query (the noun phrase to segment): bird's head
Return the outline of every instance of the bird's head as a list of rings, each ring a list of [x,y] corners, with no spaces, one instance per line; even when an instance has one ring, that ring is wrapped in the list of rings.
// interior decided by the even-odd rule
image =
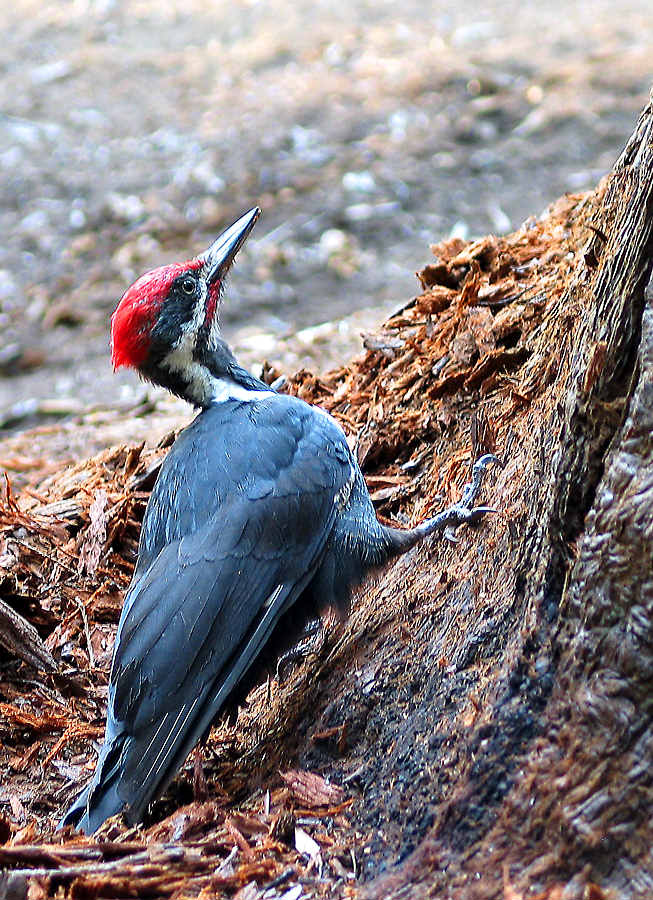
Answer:
[[[203,253],[185,262],[166,265],[142,275],[123,295],[111,319],[111,350],[114,369],[125,366],[134,368],[144,377],[169,389],[197,405],[204,406],[210,400],[211,386],[206,379],[222,376],[221,367],[227,367],[233,357],[221,337],[218,324],[218,305],[226,276],[237,253],[250,233],[260,214],[259,208],[253,208],[232,225]]]

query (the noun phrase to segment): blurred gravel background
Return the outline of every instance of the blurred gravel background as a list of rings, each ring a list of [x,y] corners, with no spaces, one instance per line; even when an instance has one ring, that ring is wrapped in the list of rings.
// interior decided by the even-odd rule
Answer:
[[[429,260],[429,244],[454,232],[464,237],[509,231],[563,192],[589,189],[610,168],[647,97],[653,69],[653,13],[650,0],[575,2],[384,2],[359,0],[171,3],[163,0],[46,2],[15,0],[0,10],[3,38],[0,48],[0,427],[26,427],[46,415],[72,414],[91,405],[138,403],[146,392],[131,373],[112,374],[108,357],[108,317],[125,287],[145,269],[201,251],[236,215],[258,203],[264,215],[239,259],[223,312],[224,327],[245,362],[253,366],[267,356],[288,370],[306,363],[318,368],[350,356],[363,331],[418,290],[413,273]],[[312,328],[354,314],[344,324]]]

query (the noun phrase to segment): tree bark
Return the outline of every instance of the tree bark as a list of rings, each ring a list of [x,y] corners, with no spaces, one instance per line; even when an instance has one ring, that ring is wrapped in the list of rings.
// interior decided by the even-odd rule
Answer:
[[[365,897],[519,897],[537,889],[552,897],[566,884],[565,897],[588,896],[653,897],[653,715],[653,297],[647,290],[653,256],[653,110],[649,104],[611,175],[587,245],[570,285],[546,317],[539,345],[558,370],[517,450],[502,446],[509,474],[498,491],[502,508],[520,506],[523,512],[512,519],[516,540],[508,528],[469,570],[470,591],[490,597],[507,624],[480,632],[468,621],[460,653],[493,660],[494,697],[481,725],[460,736],[460,751],[469,758],[448,799],[435,806],[433,828],[398,871],[374,881],[364,893]]]

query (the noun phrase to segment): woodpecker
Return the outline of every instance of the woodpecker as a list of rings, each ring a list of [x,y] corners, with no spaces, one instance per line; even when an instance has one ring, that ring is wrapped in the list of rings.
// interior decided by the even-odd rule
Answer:
[[[109,817],[122,811],[130,824],[141,822],[149,803],[161,794],[255,662],[283,614],[301,598],[307,609],[346,608],[351,590],[369,572],[444,526],[477,521],[492,509],[473,506],[486,468],[497,459],[489,454],[477,461],[460,502],[409,531],[387,527],[377,520],[362,473],[338,423],[322,409],[276,391],[241,367],[220,334],[218,308],[226,275],[261,212],[255,207],[236,221],[205,252],[186,262],[163,266],[140,277],[123,295],[110,321],[113,367],[134,367],[145,379],[164,387],[199,409],[197,417],[179,435],[162,465],[145,512],[136,566],[117,630],[109,685],[106,733],[93,778],[61,821],[91,834]]]

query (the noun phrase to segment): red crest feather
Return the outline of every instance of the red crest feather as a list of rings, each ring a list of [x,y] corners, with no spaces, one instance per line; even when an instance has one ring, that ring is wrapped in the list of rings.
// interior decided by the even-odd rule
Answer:
[[[175,278],[184,272],[201,266],[201,260],[192,260],[186,262],[164,266],[146,273],[130,286],[121,298],[118,305],[111,318],[111,355],[114,369],[124,366],[138,369],[145,361],[149,349],[151,332],[157,317]]]

